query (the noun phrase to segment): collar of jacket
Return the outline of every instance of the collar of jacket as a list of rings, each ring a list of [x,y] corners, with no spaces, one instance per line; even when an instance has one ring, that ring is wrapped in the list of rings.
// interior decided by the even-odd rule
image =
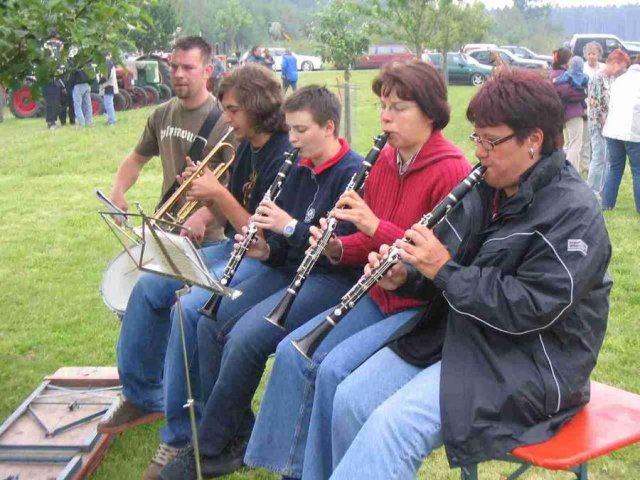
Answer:
[[[552,178],[558,175],[566,162],[565,154],[561,151],[557,150],[548,155],[543,157],[525,172],[520,176],[518,191],[514,196],[506,200],[502,205],[499,210],[495,220],[520,214],[520,213],[530,206],[534,199],[536,192],[548,184]],[[489,187],[485,193],[492,199],[495,189]]]

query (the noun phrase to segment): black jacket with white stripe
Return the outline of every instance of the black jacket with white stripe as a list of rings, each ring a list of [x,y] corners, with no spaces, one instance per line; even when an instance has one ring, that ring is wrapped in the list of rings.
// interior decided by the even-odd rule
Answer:
[[[607,272],[611,254],[611,246],[598,202],[585,182],[559,151],[542,159],[522,177],[517,194],[503,201],[493,215],[497,192],[483,183],[469,193],[438,227],[436,233],[454,255],[432,282],[413,272],[400,294],[434,299],[431,306],[391,338],[391,348],[408,362],[424,367],[442,359],[440,402],[443,437],[450,465],[454,467],[502,457],[517,446],[541,442],[551,437],[589,401],[589,378],[605,335],[612,282]]]

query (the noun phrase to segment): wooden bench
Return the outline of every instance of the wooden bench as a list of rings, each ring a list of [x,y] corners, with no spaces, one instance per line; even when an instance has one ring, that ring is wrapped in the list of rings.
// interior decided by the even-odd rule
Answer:
[[[562,428],[556,436],[543,443],[515,448],[507,460],[522,464],[506,480],[518,479],[525,471],[534,466],[552,470],[573,471],[579,480],[588,480],[587,466],[589,461],[640,441],[640,396],[620,389],[596,382],[591,382],[591,399],[584,409]],[[461,480],[478,480],[477,464],[462,469]]]

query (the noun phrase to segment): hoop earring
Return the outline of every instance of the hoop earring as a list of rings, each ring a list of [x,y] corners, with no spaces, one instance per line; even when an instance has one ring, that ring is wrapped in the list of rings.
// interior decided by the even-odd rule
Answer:
[[[531,159],[535,158],[534,157],[535,151],[533,147],[529,147],[528,152]]]

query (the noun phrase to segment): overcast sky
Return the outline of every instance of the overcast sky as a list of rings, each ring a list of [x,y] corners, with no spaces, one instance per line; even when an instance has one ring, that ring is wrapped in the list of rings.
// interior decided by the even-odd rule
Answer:
[[[640,0],[552,0],[551,3],[558,6],[593,6],[616,5],[640,4]],[[512,0],[480,0],[485,4],[487,8],[501,8],[505,6],[512,6],[513,4]]]

